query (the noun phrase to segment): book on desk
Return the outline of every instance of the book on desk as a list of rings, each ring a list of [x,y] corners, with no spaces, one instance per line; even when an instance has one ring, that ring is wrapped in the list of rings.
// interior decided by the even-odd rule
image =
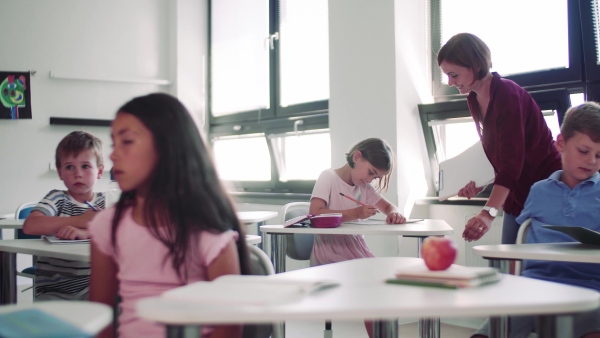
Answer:
[[[89,243],[91,239],[77,239],[73,240],[65,239],[60,239],[55,236],[51,235],[44,235],[46,236],[42,236],[46,241],[52,244],[76,244]]]
[[[549,225],[541,225],[544,227],[553,230],[561,232],[584,244],[600,245],[600,233],[585,227],[579,226],[571,226]]]
[[[500,280],[502,275],[497,269],[489,267],[469,267],[453,264],[448,269],[435,271],[429,270],[425,264],[404,267],[396,271],[395,278],[386,280],[387,283],[437,287],[452,288],[458,288],[473,287],[496,282]]]

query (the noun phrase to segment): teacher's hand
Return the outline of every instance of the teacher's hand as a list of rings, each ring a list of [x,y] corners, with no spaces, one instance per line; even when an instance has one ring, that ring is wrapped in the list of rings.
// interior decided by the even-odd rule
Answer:
[[[470,199],[480,193],[483,189],[483,187],[476,187],[474,181],[470,181],[466,186],[459,190],[458,195],[460,197],[465,197],[469,199]]]
[[[493,219],[487,212],[483,211],[477,215],[470,219],[465,226],[462,236],[466,241],[477,241],[491,228],[491,224]]]

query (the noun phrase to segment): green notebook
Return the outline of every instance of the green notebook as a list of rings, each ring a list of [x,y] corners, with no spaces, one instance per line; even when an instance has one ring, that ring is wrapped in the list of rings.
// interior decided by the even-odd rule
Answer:
[[[27,309],[0,314],[0,338],[59,338],[92,337],[93,335],[67,322],[39,309]]]

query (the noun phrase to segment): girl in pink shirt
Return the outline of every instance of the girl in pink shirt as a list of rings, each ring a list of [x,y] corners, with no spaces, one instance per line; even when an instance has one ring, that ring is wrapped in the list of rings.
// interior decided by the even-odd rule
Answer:
[[[111,133],[114,148],[110,157],[113,162],[115,177],[123,193],[115,206],[98,214],[90,224],[91,250],[90,300],[115,306],[117,290],[121,298],[118,332],[119,337],[165,337],[165,326],[143,320],[136,315],[135,307],[138,300],[159,295],[167,290],[197,281],[209,281],[226,274],[249,274],[248,255],[244,238],[234,207],[221,186],[207,150],[196,126],[185,107],[173,96],[158,93],[135,98],[120,108],[112,124]],[[242,327],[238,325],[203,327],[202,337],[241,337]],[[99,337],[113,337],[115,328],[107,327]]]

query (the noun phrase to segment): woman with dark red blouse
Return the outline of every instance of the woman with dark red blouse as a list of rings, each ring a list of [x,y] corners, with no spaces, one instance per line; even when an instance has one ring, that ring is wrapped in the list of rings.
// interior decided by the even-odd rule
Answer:
[[[515,220],[522,210],[532,184],[546,178],[555,171],[561,169],[560,153],[556,150],[551,132],[547,126],[540,108],[527,92],[514,82],[503,78],[495,72],[491,73],[491,53],[486,44],[474,34],[461,33],[452,37],[439,51],[437,60],[442,72],[448,76],[448,85],[456,87],[461,94],[468,94],[467,101],[485,152],[496,173],[489,199],[482,211],[468,221],[463,232],[463,238],[468,241],[478,240],[489,230],[498,210],[502,207],[505,213],[503,222],[502,243],[507,244],[515,243],[519,225]],[[457,193],[462,197],[471,198],[483,190],[471,182]]]

